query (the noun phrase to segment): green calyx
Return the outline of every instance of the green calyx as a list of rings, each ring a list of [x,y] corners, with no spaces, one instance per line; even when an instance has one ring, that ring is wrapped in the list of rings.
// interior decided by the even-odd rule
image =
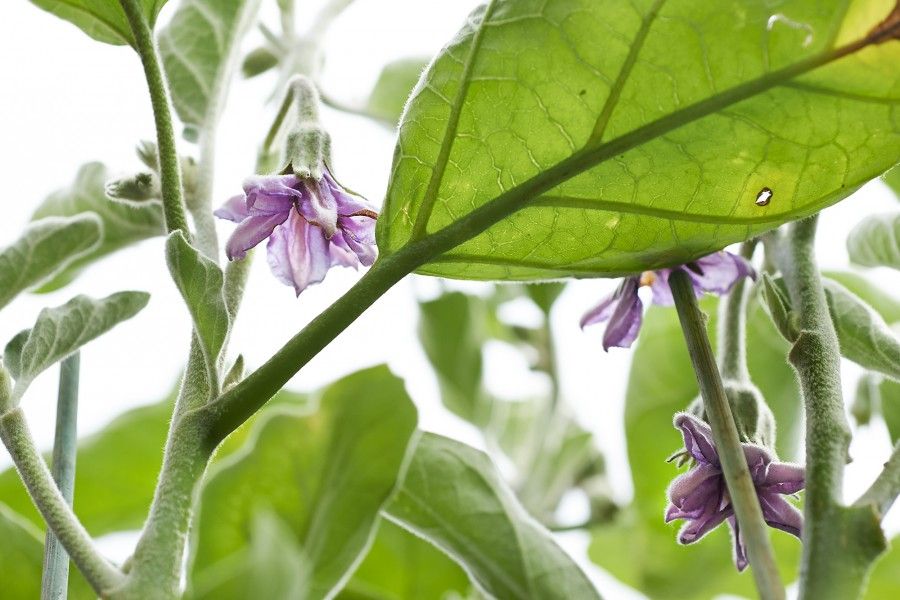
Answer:
[[[741,443],[750,443],[765,447],[774,452],[776,439],[776,428],[774,415],[759,389],[749,381],[725,380],[723,384],[725,394],[729,402]],[[707,419],[701,399],[697,398],[690,405],[687,412],[706,421]]]

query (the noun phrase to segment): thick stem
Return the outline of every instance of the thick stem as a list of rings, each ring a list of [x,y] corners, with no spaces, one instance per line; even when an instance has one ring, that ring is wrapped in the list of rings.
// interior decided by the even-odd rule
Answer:
[[[135,48],[142,63],[151,99],[156,127],[164,214],[167,232],[182,230],[187,237],[189,233],[185,218],[180,166],[167,90],[158,54],[156,50],[150,28],[143,14],[140,0],[119,0],[127,18],[135,40]]]
[[[750,380],[746,356],[746,321],[747,303],[749,295],[749,287],[745,278],[741,278],[734,286],[730,293],[723,299],[720,306],[719,327],[718,335],[719,345],[718,351],[721,374],[724,380],[746,382]],[[752,257],[756,243],[754,239],[741,245],[741,256],[748,260]]]
[[[80,360],[80,353],[76,352],[61,362],[60,369],[55,436],[53,451],[51,473],[63,498],[70,507],[73,503],[77,447],[77,418]],[[46,535],[41,595],[41,600],[66,600],[69,566],[69,556],[52,530],[48,529]]]
[[[15,408],[0,417],[0,437],[9,451],[32,500],[48,525],[54,532],[76,565],[97,593],[104,594],[118,586],[123,580],[123,574],[100,555],[88,533],[80,523],[56,485],[43,459],[36,449],[23,413],[20,408]]]
[[[801,562],[800,599],[852,598],[858,596],[867,568],[884,548],[884,540],[874,511],[864,508],[845,508],[840,504],[844,467],[847,462],[850,432],[844,411],[840,377],[840,354],[837,336],[831,319],[814,254],[814,245],[817,217],[796,222],[791,228],[781,261],[794,312],[798,316],[800,333],[789,354],[789,359],[798,376],[804,398],[806,421],[806,489],[804,503],[803,552]]]
[[[781,581],[754,484],[752,480],[738,433],[716,364],[706,331],[706,318],[700,310],[688,275],[680,270],[675,270],[669,279],[676,307],[700,388],[706,414],[708,418],[730,497],[760,596],[764,599],[785,599],[785,589]]]
[[[900,442],[895,447],[892,454],[881,473],[861,497],[853,505],[858,507],[869,506],[875,506],[881,516],[885,515],[894,503],[900,493]]]

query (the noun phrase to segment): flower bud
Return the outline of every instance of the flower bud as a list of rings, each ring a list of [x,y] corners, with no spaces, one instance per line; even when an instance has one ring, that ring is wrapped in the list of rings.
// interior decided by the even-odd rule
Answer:
[[[788,342],[795,343],[799,334],[799,328],[796,314],[790,309],[790,301],[784,286],[783,279],[774,280],[767,274],[762,275],[762,292],[763,304],[777,329]]]
[[[252,78],[265,72],[277,66],[279,62],[279,57],[267,47],[263,46],[253,50],[247,54],[241,67],[242,75],[247,79]]]
[[[330,135],[320,125],[313,123],[308,123],[299,127],[288,136],[287,145],[287,155],[291,171],[299,177],[317,180],[322,179],[325,162],[330,162]]]
[[[148,140],[143,140],[136,146],[136,153],[141,162],[154,172],[159,172],[158,152],[156,143]]]
[[[729,381],[725,380],[723,384],[726,396],[729,402],[741,442],[755,444],[771,449],[775,447],[776,435],[775,418],[759,389],[750,382]],[[701,398],[697,398],[691,403],[686,412],[706,422],[707,418]]]
[[[159,177],[154,173],[144,172],[122,178],[108,181],[105,186],[105,192],[110,199],[127,203],[142,203],[149,200],[161,200],[161,188]]]

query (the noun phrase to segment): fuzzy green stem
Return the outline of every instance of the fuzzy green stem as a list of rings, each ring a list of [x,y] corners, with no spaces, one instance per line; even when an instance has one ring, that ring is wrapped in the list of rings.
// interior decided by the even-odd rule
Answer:
[[[866,491],[853,505],[860,507],[870,505],[876,507],[881,516],[885,515],[894,503],[900,493],[900,442],[895,447],[883,470],[872,484]]]
[[[748,382],[750,378],[747,365],[746,350],[746,316],[749,291],[746,278],[741,278],[734,286],[730,293],[721,301],[718,336],[719,342],[719,364],[722,378],[727,381]],[[755,239],[741,244],[741,256],[748,260],[752,257],[756,243]]]
[[[676,307],[700,388],[706,414],[708,418],[728,490],[760,596],[764,600],[785,598],[785,589],[779,574],[754,483],[751,477],[738,432],[707,335],[705,315],[700,311],[689,276],[681,270],[675,270],[669,279]]]
[[[185,218],[180,166],[167,90],[159,57],[154,44],[152,33],[143,13],[140,0],[119,0],[127,18],[135,40],[135,48],[140,58],[144,71],[151,99],[156,128],[164,215],[167,232],[182,230],[187,237],[189,233]]]
[[[36,449],[21,408],[15,408],[0,417],[0,436],[10,454],[35,506],[87,580],[97,593],[104,594],[118,586],[123,581],[123,575],[98,552],[90,536],[78,520],[66,500],[59,491],[47,466]]]
[[[800,598],[821,600],[858,597],[869,566],[886,546],[874,507],[845,508],[840,503],[844,467],[847,462],[850,432],[845,416],[840,377],[840,351],[814,254],[814,245],[817,217],[794,223],[783,249],[782,269],[794,312],[798,316],[800,332],[789,354],[789,360],[797,373],[804,399],[806,419],[806,489],[804,501],[803,553],[801,561]]]
[[[76,352],[61,362],[60,369],[55,436],[53,451],[51,473],[63,498],[70,507],[73,503],[77,447],[77,418],[80,360],[80,353]],[[52,530],[48,529],[46,534],[41,595],[41,600],[66,600],[69,566],[69,556]]]

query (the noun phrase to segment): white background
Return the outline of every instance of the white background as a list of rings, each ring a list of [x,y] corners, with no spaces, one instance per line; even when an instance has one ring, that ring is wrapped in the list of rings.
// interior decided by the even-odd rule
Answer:
[[[141,168],[132,150],[139,139],[153,139],[152,117],[138,60],[130,49],[95,43],[75,28],[23,1],[0,3],[0,181],[2,185],[0,245],[11,243],[45,195],[71,182],[80,164],[102,159],[113,172],[127,173]],[[80,433],[94,433],[121,411],[164,398],[176,381],[185,358],[190,324],[163,262],[162,239],[154,239],[98,263],[65,290],[46,296],[22,295],[0,315],[0,344],[31,323],[42,307],[61,304],[79,292],[99,297],[125,288],[153,291],[153,299],[141,314],[85,348],[82,355]],[[386,361],[403,378],[420,408],[420,426],[479,445],[479,436],[471,427],[440,408],[436,383],[416,340],[416,296],[435,294],[439,284],[433,279],[412,276],[394,288],[291,381],[290,388],[311,390],[353,370]],[[382,65],[394,58],[432,55],[454,34],[476,2],[459,0],[358,0],[335,25],[329,38],[324,84],[329,94],[350,102],[365,99]],[[581,314],[614,286],[614,281],[598,280],[572,283],[554,311],[565,398],[606,451],[618,500],[627,501],[631,492],[621,421],[629,351],[603,352],[599,343],[603,327],[582,333],[577,324]],[[259,364],[359,278],[354,270],[333,270],[324,284],[310,288],[299,298],[271,277],[264,260],[257,260],[232,342],[252,366]],[[238,191],[243,178],[251,173],[255,152],[275,109],[268,99],[275,81],[272,74],[249,81],[238,81],[232,91],[219,140],[216,195],[221,201]],[[336,171],[341,179],[376,203],[382,200],[393,147],[393,132],[368,120],[325,110],[324,118],[334,140]],[[866,214],[898,207],[883,185],[874,182],[848,201],[824,213],[820,238],[821,261],[827,268],[847,265],[843,240],[848,229]],[[530,373],[517,355],[495,344],[487,351],[489,386],[504,397],[517,398],[546,383]],[[47,448],[52,441],[56,380],[55,368],[37,380],[23,402],[38,444]],[[876,424],[876,433],[853,444],[854,463],[848,468],[847,495],[858,493],[873,477],[890,450],[881,424]],[[104,540],[104,547],[117,558],[127,556],[133,535]],[[592,568],[607,598],[635,597]],[[569,533],[563,543],[580,560],[584,560],[587,536]],[[845,368],[845,387],[849,399],[858,370]],[[874,272],[876,276],[900,289],[894,273]],[[271,5],[263,11],[271,28],[278,25]],[[8,456],[0,451],[0,468],[9,464]],[[220,236],[228,235],[230,224],[221,224]],[[163,23],[172,9],[163,10]]]

